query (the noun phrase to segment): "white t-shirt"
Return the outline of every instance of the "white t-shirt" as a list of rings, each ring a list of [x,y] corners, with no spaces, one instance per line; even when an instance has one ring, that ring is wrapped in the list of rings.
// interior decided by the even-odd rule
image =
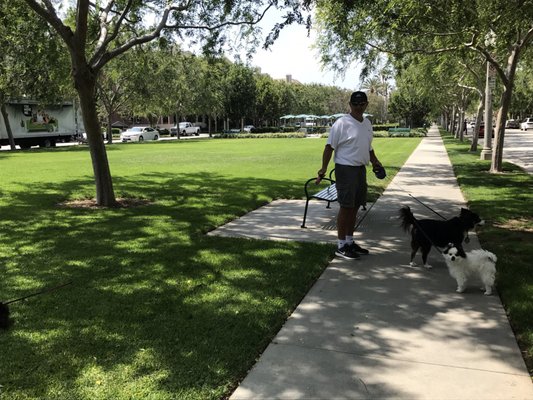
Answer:
[[[349,114],[346,114],[335,122],[331,128],[327,142],[334,150],[334,163],[343,165],[356,166],[367,165],[370,160],[370,152],[372,149],[373,132],[371,122],[365,117],[361,123]]]

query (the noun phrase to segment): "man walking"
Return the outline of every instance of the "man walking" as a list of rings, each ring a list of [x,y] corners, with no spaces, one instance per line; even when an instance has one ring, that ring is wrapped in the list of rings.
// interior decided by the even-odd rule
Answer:
[[[368,250],[360,247],[352,239],[359,207],[366,204],[367,189],[366,172],[366,166],[370,161],[374,169],[383,167],[372,149],[373,132],[371,123],[363,114],[368,104],[367,95],[361,91],[355,91],[350,98],[350,113],[338,119],[331,128],[327,143],[324,149],[322,159],[322,167],[318,171],[317,183],[325,176],[330,159],[334,153],[336,184],[340,208],[337,217],[338,246],[336,255],[346,259],[358,259],[360,254],[369,254]]]

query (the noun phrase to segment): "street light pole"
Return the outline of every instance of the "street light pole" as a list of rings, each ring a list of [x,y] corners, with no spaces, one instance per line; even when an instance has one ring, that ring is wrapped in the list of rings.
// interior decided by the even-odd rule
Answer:
[[[495,86],[495,79],[494,72],[488,59],[487,58],[486,67],[486,81],[485,94],[484,133],[484,141],[483,148],[480,155],[480,159],[485,160],[492,160],[492,90]],[[485,45],[488,50],[494,47],[496,40],[496,34],[490,29],[485,38]]]
[[[486,66],[486,80],[485,95],[484,130],[484,141],[483,148],[480,155],[480,160],[490,160],[492,156],[492,101],[491,78],[490,63],[491,62],[487,61]]]

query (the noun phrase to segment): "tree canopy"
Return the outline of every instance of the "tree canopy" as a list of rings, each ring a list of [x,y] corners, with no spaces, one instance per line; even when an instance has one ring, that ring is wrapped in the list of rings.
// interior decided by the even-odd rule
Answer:
[[[256,31],[255,25],[263,18],[268,9],[276,7],[290,10],[285,19],[292,20],[302,20],[299,2],[294,0],[276,1],[235,1],[219,0],[207,2],[199,0],[191,0],[184,2],[151,0],[140,2],[132,0],[119,1],[110,0],[95,4],[87,0],[79,0],[64,12],[48,0],[25,0],[29,7],[53,28],[62,40],[71,60],[71,70],[74,86],[78,94],[89,144],[96,186],[96,201],[98,205],[112,206],[116,203],[110,169],[105,148],[101,137],[96,100],[97,84],[100,72],[111,60],[125,53],[134,47],[150,42],[162,36],[168,39],[189,40],[202,46],[205,53],[215,53],[232,44],[228,40],[229,28],[239,27],[242,38],[252,38],[248,41],[253,44]]]
[[[496,142],[491,171],[501,171],[505,124],[511,101],[516,71],[521,55],[533,40],[533,5],[531,1],[503,2],[499,0],[490,0],[482,2],[473,2],[461,0],[438,0],[429,2],[389,0],[365,1],[343,1],[331,2],[323,0],[316,0],[318,27],[320,31],[319,42],[323,62],[340,71],[355,60],[362,60],[364,64],[363,76],[376,68],[380,55],[384,52],[399,62],[411,53],[435,57],[448,53],[474,52],[480,55],[493,66],[502,85],[497,122]]]

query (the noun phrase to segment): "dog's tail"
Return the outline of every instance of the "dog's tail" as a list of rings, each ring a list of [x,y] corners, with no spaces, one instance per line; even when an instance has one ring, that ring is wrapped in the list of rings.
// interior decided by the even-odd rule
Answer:
[[[411,211],[409,206],[405,206],[400,209],[399,213],[399,217],[401,221],[401,226],[402,228],[405,232],[409,232],[411,227],[415,225],[416,221],[415,217]]]

